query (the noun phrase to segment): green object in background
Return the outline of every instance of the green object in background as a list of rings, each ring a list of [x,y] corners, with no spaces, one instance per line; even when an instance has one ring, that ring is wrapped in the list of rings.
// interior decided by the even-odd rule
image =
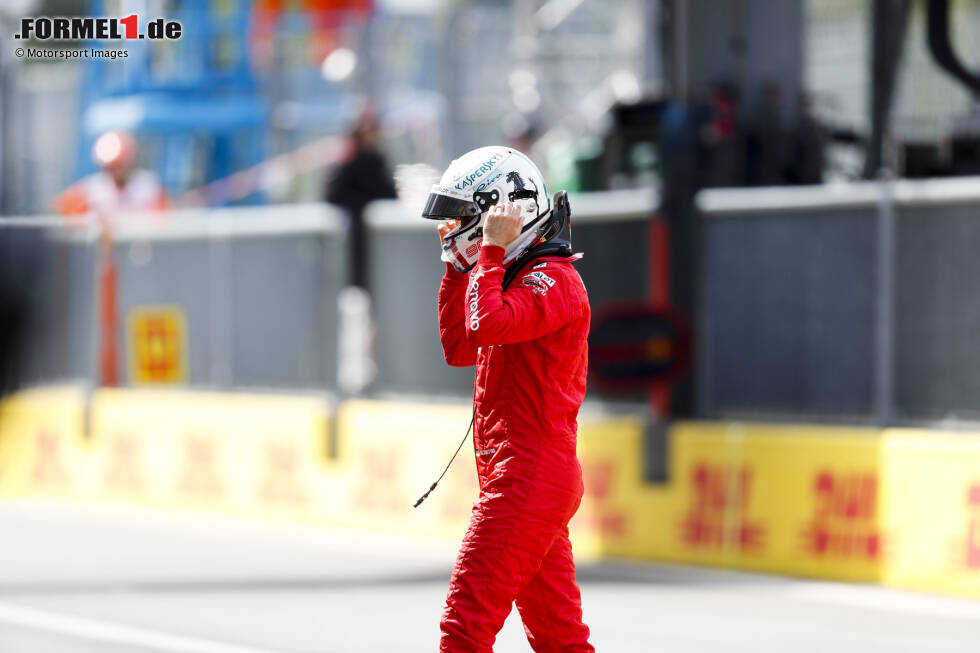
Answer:
[[[600,166],[602,154],[602,145],[599,139],[590,137],[554,145],[547,154],[547,175],[552,188],[565,190],[571,193],[601,189]]]
[[[548,182],[553,189],[561,189],[571,193],[580,191],[574,153],[571,143],[565,142],[550,148],[546,157],[546,171]]]
[[[600,139],[590,137],[578,140],[575,145],[575,166],[579,184],[579,191],[591,191],[603,189],[603,182],[601,176],[601,164],[603,151]]]

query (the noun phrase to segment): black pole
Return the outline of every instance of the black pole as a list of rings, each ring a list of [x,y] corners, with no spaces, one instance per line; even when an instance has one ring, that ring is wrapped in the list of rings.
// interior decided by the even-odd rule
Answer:
[[[909,18],[911,0],[873,0],[871,18],[872,44],[871,69],[871,130],[862,177],[869,179],[877,178],[879,169],[890,163],[885,161],[884,150],[890,126],[899,66]]]

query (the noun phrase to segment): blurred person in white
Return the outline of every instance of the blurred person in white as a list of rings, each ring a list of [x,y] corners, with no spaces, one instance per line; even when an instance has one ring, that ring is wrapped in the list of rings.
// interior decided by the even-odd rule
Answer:
[[[480,492],[453,571],[441,624],[441,652],[489,652],[514,603],[519,610],[530,645],[536,652],[594,653],[583,617],[567,523],[578,509],[584,490],[581,467],[576,454],[576,418],[586,390],[588,334],[591,314],[585,287],[574,266],[568,223],[570,213],[564,191],[550,197],[540,171],[524,154],[511,148],[495,146],[475,149],[453,162],[431,192],[422,217],[443,221],[439,228],[446,267],[438,295],[439,330],[446,362],[455,366],[475,366],[473,436]]]
[[[138,147],[133,135],[123,131],[109,131],[102,134],[95,142],[92,152],[93,159],[100,170],[77,181],[57,197],[53,204],[56,211],[67,216],[95,213],[103,216],[123,212],[161,211],[170,207],[170,201],[157,175],[150,171],[137,168]]]

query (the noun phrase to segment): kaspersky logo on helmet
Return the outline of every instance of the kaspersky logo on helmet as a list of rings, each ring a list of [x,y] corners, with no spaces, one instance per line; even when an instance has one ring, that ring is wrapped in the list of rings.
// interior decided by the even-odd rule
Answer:
[[[494,166],[499,162],[505,158],[505,154],[497,152],[493,155],[477,168],[457,181],[454,187],[460,191],[468,187],[488,173],[493,170]]]

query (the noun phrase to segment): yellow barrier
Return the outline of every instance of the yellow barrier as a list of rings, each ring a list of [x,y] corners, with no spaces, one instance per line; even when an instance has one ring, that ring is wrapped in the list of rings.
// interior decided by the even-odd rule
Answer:
[[[577,556],[603,555],[685,562],[836,579],[877,581],[900,587],[980,597],[980,435],[841,427],[688,422],[674,425],[669,434],[669,483],[650,484],[642,476],[644,419],[582,414],[578,448],[587,490],[571,528]],[[459,541],[477,492],[472,446],[467,444],[438,488],[418,510],[411,507],[456,449],[470,418],[469,406],[347,400],[332,417],[323,399],[156,390],[100,390],[90,399],[86,440],[86,399],[77,389],[27,391],[0,403],[0,495],[55,494],[113,499],[278,518],[322,521],[343,526]],[[335,454],[327,457],[328,435],[333,431]]]
[[[906,430],[888,430],[884,435],[885,500],[883,508],[888,532],[894,541],[885,575],[886,584],[902,587],[980,597],[980,435]]]
[[[650,527],[659,515],[657,500],[663,498],[664,492],[647,488],[643,481],[642,456],[643,419],[635,418],[608,418],[583,416],[579,424],[578,454],[582,466],[585,492],[579,511],[573,519],[570,528],[577,554],[643,557],[650,553],[645,549],[657,538],[658,532]]]
[[[393,402],[350,401],[342,405],[338,414],[338,454],[346,475],[341,497],[331,514],[331,520],[369,529],[457,539],[461,538],[467,524],[471,507],[478,493],[472,444],[466,444],[434,493],[417,510],[412,507],[419,496],[430,487],[463,438],[471,417],[471,410],[466,406]]]
[[[86,466],[82,464],[85,402],[82,391],[72,388],[44,388],[21,393],[0,403],[0,494],[10,495],[25,494],[42,494],[69,495],[77,492],[85,481]]]
[[[670,442],[675,452],[671,462],[673,491],[665,526],[673,532],[663,556],[675,560],[787,573],[860,580],[878,580],[883,551],[879,509],[879,442],[870,429],[769,425],[687,423],[675,428]]]
[[[317,398],[227,394],[158,390],[101,390],[94,395],[91,408],[91,491],[98,496],[190,508],[276,516],[315,517],[320,495],[319,478],[325,461],[328,421],[324,403]]]

